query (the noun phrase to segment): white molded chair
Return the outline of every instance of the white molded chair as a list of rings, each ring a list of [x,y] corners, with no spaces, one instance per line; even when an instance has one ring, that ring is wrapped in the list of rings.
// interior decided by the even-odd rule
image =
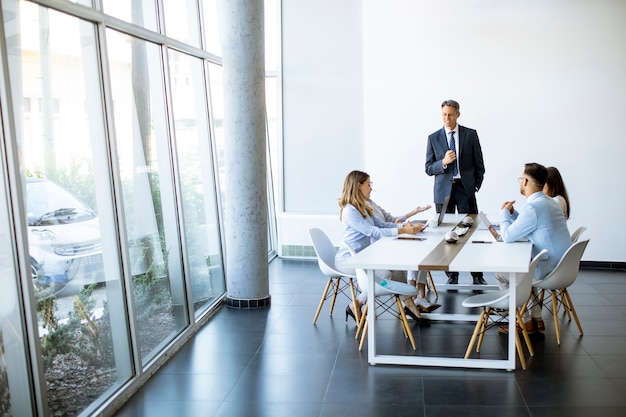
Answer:
[[[589,242],[589,238],[575,243],[567,250],[553,271],[543,279],[532,283],[533,287],[537,288],[539,292],[539,301],[543,307],[545,305],[553,314],[557,341],[560,346],[560,332],[558,316],[559,307],[562,306],[569,319],[573,316],[578,327],[580,334],[583,335],[583,330],[577,315],[567,288],[574,283],[579,271],[580,262],[583,254]],[[551,291],[551,311],[548,305],[548,301],[544,302],[545,291]]]
[[[311,228],[308,231],[314,247],[318,260],[319,267],[322,273],[328,277],[327,283],[314,317],[313,325],[317,320],[324,303],[327,299],[332,298],[329,314],[332,315],[338,293],[341,293],[350,299],[353,304],[356,297],[355,289],[353,280],[356,279],[356,274],[347,274],[336,270],[335,263],[336,250],[329,238],[320,228]],[[350,289],[350,294],[345,293]],[[342,282],[342,278],[347,281]]]
[[[471,338],[465,355],[465,359],[469,358],[472,350],[477,338],[476,351],[480,353],[480,348],[482,344],[484,333],[487,329],[503,321],[504,317],[509,316],[509,289],[494,291],[469,297],[462,302],[462,306],[474,308],[481,306],[482,310]],[[515,331],[515,337],[516,349],[523,369],[526,370],[526,363],[520,339],[516,327],[520,327],[526,343],[527,348],[531,356],[535,355],[526,329],[523,321],[522,314],[531,293],[533,278],[538,262],[548,250],[544,249],[534,257],[530,263],[528,273],[520,280],[516,283],[515,320],[509,320],[509,331]],[[492,315],[496,315],[499,317],[490,324],[489,322]]]
[[[418,296],[417,288],[408,284],[391,280],[385,280],[385,286],[381,285],[381,280],[375,277],[375,296],[377,313],[376,318],[386,312],[388,312],[400,319],[405,337],[410,339],[413,350],[416,350],[416,344],[406,316],[400,296]],[[368,325],[367,318],[369,303],[366,303],[360,318],[355,338],[361,337],[359,345],[359,351],[362,350],[366,338]],[[365,270],[357,268],[356,273],[361,282],[367,282],[368,278]],[[347,242],[343,242],[354,256],[355,251]]]
[[[581,234],[588,229],[584,226],[582,226],[578,228],[571,234],[571,239],[572,243],[576,243],[579,239]]]

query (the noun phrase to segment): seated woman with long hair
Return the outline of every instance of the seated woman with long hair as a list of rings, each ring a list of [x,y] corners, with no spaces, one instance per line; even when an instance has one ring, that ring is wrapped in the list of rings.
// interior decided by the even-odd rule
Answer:
[[[552,198],[558,203],[561,208],[566,219],[569,219],[570,215],[570,203],[567,191],[564,182],[558,169],[554,167],[547,167],[548,175],[546,182],[543,188],[543,193]]]
[[[339,202],[340,208],[340,217],[343,227],[343,240],[357,253],[384,236],[395,236],[406,233],[415,235],[425,227],[421,224],[400,224],[385,222],[373,215],[373,209],[368,202],[372,189],[369,175],[361,171],[352,171],[346,177]],[[361,292],[355,301],[357,311],[353,311],[352,304],[346,308],[346,313],[355,319],[360,316],[361,307],[367,300],[367,283],[358,281]],[[406,282],[408,272],[404,271],[375,270],[376,278],[402,282]],[[335,260],[336,266],[339,270],[350,271],[342,265],[351,255],[349,249],[344,246],[337,252]],[[407,297],[404,301],[407,310],[412,313],[412,317],[422,321],[420,313],[414,302],[412,297]]]

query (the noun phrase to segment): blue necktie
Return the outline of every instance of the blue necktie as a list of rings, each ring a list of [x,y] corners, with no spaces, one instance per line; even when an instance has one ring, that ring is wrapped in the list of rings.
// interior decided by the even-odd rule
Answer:
[[[451,131],[450,134],[451,139],[450,142],[450,149],[456,153],[456,149],[454,135],[454,131]],[[457,164],[458,156],[457,158],[453,163],[453,176],[456,176],[458,173],[458,169]]]

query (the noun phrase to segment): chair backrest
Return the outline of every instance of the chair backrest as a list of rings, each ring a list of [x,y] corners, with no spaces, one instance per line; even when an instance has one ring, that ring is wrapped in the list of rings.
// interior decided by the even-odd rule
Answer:
[[[326,276],[339,276],[344,275],[335,270],[335,260],[336,250],[329,238],[320,228],[312,228],[308,230],[313,246],[317,256],[320,269]]]
[[[578,228],[571,234],[571,239],[572,243],[576,243],[579,239],[582,233],[587,230],[587,227],[583,226],[582,226]]]
[[[499,309],[509,309],[509,297],[510,291],[507,289],[504,290],[477,295],[472,296],[465,300],[462,305],[467,307],[488,306]],[[516,284],[516,297],[515,304],[518,308],[523,306],[530,296],[533,283],[534,274],[538,263],[543,256],[548,251],[544,249],[535,256],[530,262],[528,271]],[[464,303],[471,302],[467,305]]]
[[[544,249],[536,255],[531,261],[529,265],[529,269],[527,274],[516,284],[516,306],[521,307],[527,301],[531,291],[533,283],[533,279],[537,265],[540,260],[548,251]]]
[[[544,289],[552,290],[565,288],[571,285],[575,280],[579,271],[580,261],[590,239],[585,240],[576,242],[567,250],[553,271],[544,278],[544,279],[533,282],[533,286]]]

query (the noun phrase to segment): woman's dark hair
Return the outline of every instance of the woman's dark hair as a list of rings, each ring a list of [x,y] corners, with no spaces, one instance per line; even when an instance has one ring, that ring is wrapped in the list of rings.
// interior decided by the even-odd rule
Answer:
[[[563,197],[566,203],[566,218],[569,218],[570,214],[570,203],[567,191],[565,186],[561,175],[559,171],[556,167],[547,167],[547,171],[548,173],[546,181],[546,185],[548,188],[548,196],[553,197],[559,196]]]

